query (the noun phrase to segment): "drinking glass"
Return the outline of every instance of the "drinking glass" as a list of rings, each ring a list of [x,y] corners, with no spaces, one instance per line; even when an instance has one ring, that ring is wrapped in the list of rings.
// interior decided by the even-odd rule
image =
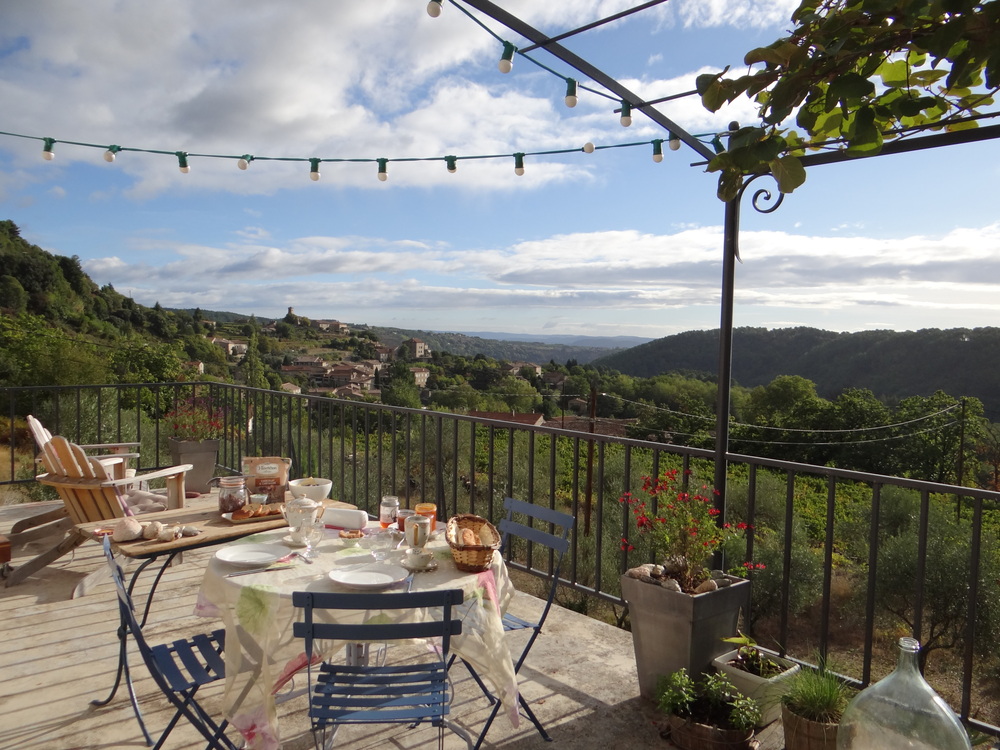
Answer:
[[[296,530],[297,535],[301,539],[305,546],[304,557],[311,558],[313,549],[324,537],[325,527],[323,521],[315,520],[317,521],[308,522],[301,524]]]

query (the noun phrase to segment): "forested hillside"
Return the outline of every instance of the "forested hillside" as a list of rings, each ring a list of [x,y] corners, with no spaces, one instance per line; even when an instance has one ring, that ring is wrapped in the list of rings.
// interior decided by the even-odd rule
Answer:
[[[738,384],[750,388],[768,384],[780,375],[797,375],[815,382],[818,395],[832,399],[849,387],[867,389],[881,400],[891,403],[913,395],[928,396],[939,390],[955,395],[975,397],[982,401],[989,416],[1000,417],[1000,328],[990,327],[971,329],[927,329],[914,332],[879,330],[845,334],[801,327],[784,329],[736,328],[733,341],[733,376]],[[593,362],[634,376],[647,377],[673,371],[717,372],[719,330],[686,332],[601,357]]]

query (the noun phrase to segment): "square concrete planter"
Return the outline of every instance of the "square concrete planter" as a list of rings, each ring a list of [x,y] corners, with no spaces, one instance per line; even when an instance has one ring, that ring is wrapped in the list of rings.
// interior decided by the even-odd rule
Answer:
[[[731,663],[736,657],[738,652],[734,649],[713,659],[713,665],[717,672],[725,675],[737,690],[745,696],[755,700],[761,712],[761,727],[768,725],[779,718],[781,714],[781,696],[784,690],[784,681],[791,677],[801,669],[799,665],[780,657],[766,649],[758,649],[770,659],[784,667],[786,671],[769,678],[764,678],[742,669]]]
[[[695,595],[672,591],[657,585],[623,575],[621,579],[622,596],[628,605],[641,696],[655,701],[658,679],[684,667],[693,678],[710,669],[713,658],[729,650],[731,646],[721,640],[736,634],[740,610],[749,605],[750,581],[733,577],[731,585],[706,593]]]

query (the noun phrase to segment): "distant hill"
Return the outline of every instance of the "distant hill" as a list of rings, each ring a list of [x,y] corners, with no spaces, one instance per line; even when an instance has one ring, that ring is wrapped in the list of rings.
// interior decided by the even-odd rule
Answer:
[[[833,399],[846,388],[866,388],[888,402],[915,395],[930,395],[939,389],[955,397],[970,396],[982,400],[991,421],[1000,421],[1000,328],[990,327],[970,329],[926,329],[914,332],[881,330],[852,333],[837,333],[810,328],[801,327],[783,329],[737,328],[733,340],[733,380],[745,387],[765,385],[780,375],[797,375],[816,382],[818,395]],[[717,372],[719,331],[688,331],[600,357],[592,362],[642,378],[673,371]]]
[[[626,336],[599,336],[577,335],[535,334],[523,334],[496,332],[467,332],[461,332],[467,336],[505,341],[514,341],[564,345],[574,347],[618,349],[633,347],[651,341],[649,337]]]
[[[418,338],[430,346],[433,351],[443,351],[462,356],[474,356],[478,354],[505,361],[526,361],[543,364],[553,360],[561,364],[572,359],[584,365],[609,352],[606,346],[555,344],[525,341],[502,340],[457,333],[439,332],[350,324],[351,329],[366,328],[375,332],[383,343],[394,347],[408,338]],[[568,337],[576,340],[581,337]]]

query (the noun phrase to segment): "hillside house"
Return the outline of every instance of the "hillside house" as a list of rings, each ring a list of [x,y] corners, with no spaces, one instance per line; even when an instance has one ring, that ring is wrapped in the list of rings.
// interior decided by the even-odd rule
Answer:
[[[297,395],[302,393],[301,387],[293,383],[289,382],[285,382],[280,385],[280,389],[281,391]]]
[[[430,373],[429,369],[422,367],[410,367],[409,370],[414,377],[414,381],[418,388],[422,388],[426,386]]]
[[[568,376],[564,373],[559,371],[547,371],[541,374],[542,382],[546,385],[553,388],[561,388]]]
[[[408,354],[409,358],[414,359],[423,359],[431,357],[431,348],[424,342],[416,338],[412,338],[406,340],[401,343],[400,348]]]
[[[376,345],[374,348],[379,361],[383,363],[391,361],[393,358],[394,351],[392,347],[384,345]]]

